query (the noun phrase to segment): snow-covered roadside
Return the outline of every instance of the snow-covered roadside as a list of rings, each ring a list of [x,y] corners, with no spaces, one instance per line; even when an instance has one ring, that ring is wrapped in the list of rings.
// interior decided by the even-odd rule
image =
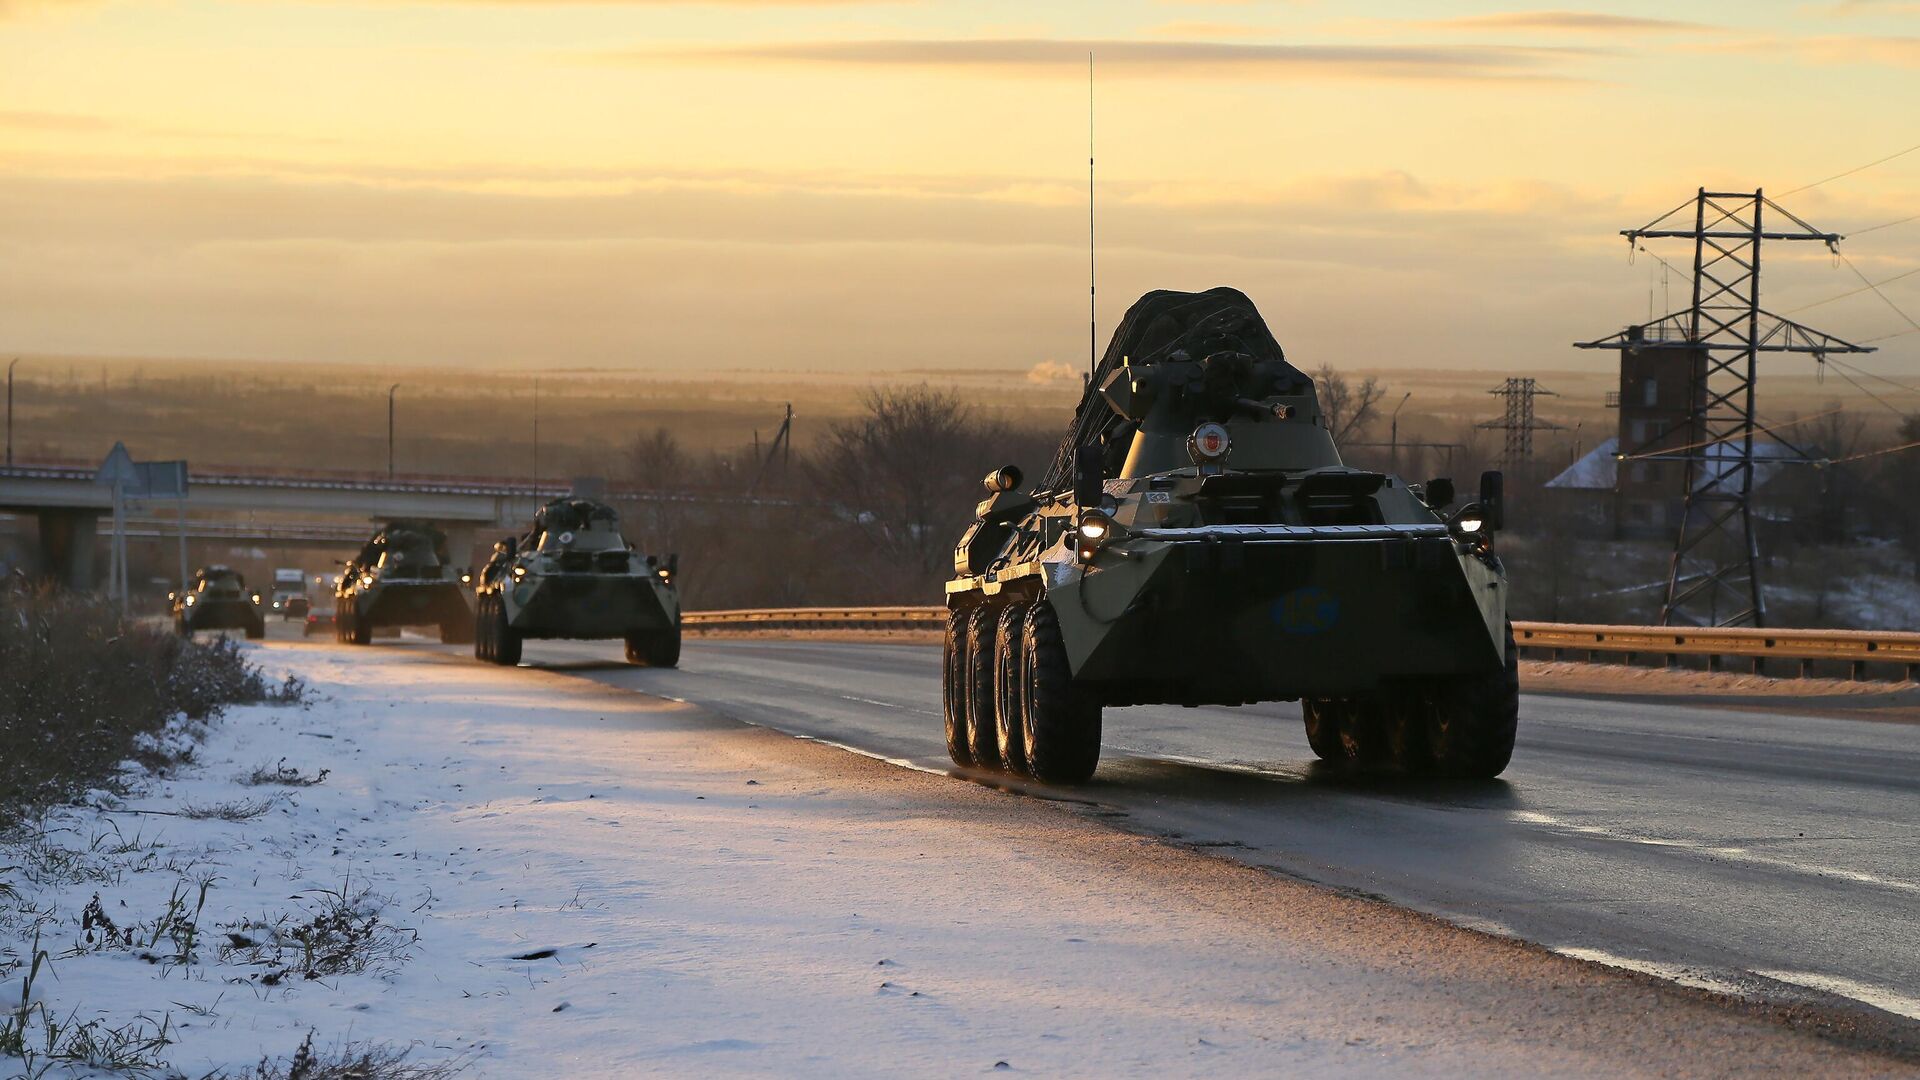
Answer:
[[[298,673],[321,695],[308,709],[236,708],[212,729],[192,765],[111,813],[70,809],[55,816],[53,839],[85,854],[23,882],[13,902],[53,910],[40,944],[57,958],[32,986],[47,1015],[113,1028],[164,1023],[173,1041],[155,1054],[190,1077],[291,1054],[311,1030],[319,1049],[348,1042],[411,1048],[414,1063],[461,1062],[482,1076],[956,1074],[1010,1070],[1047,1075],[1278,1074],[1544,1075],[1740,1071],[1898,1074],[1901,1064],[1848,1052],[1698,996],[1105,829],[1059,808],[733,724],[699,710],[530,669],[502,670],[401,645],[364,649],[292,644],[257,652],[270,674]],[[188,820],[171,814],[268,797],[272,807],[246,821]],[[138,926],[132,942],[101,947],[101,926],[81,915],[95,892],[115,927]],[[241,783],[261,768],[326,779],[310,786]],[[344,937],[355,947],[316,964],[302,944]],[[11,1001],[25,969],[0,982],[0,1001]]]

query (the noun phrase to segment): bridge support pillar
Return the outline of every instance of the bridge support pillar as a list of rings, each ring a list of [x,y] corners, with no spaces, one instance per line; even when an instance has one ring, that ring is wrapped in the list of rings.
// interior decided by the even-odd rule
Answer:
[[[478,528],[472,525],[442,525],[447,538],[447,550],[453,566],[476,569],[486,561],[485,556],[477,556],[475,549],[478,538]]]
[[[94,553],[98,531],[98,512],[91,510],[67,510],[45,509],[37,512],[39,541],[39,558],[36,570],[38,578],[75,590],[90,590],[95,586]]]

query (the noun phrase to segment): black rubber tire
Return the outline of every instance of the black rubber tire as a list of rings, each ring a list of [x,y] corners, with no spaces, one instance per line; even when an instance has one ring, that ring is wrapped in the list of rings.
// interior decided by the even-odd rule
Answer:
[[[1435,688],[1425,715],[1425,730],[1434,773],[1450,777],[1488,779],[1498,776],[1510,762],[1517,733],[1518,707],[1518,655],[1509,623],[1506,633],[1504,666],[1485,675],[1448,681]]]
[[[474,658],[483,662],[487,660],[488,640],[488,628],[487,613],[489,609],[489,602],[487,597],[483,595],[476,598],[475,609],[475,623],[473,633]]]
[[[191,639],[193,632],[190,623],[183,617],[179,617],[175,619],[175,632],[181,637]]]
[[[264,619],[257,622],[249,622],[244,629],[245,637],[250,640],[257,640],[265,637],[266,630]]]
[[[496,600],[493,606],[493,615],[491,635],[493,639],[492,662],[501,666],[515,666],[520,663],[523,651],[523,636],[509,624],[503,601]]]
[[[1391,763],[1390,729],[1393,715],[1393,708],[1385,702],[1373,701],[1345,702],[1341,714],[1340,739],[1348,763],[1367,768],[1379,767]]]
[[[1002,764],[998,745],[995,664],[997,654],[996,633],[1001,607],[996,604],[983,604],[973,609],[970,614],[966,637],[967,651],[965,655],[966,699],[965,717],[967,738],[974,762],[980,768],[999,768]]]
[[[943,706],[945,737],[948,754],[955,765],[965,768],[973,766],[972,750],[967,738],[966,718],[966,679],[967,631],[971,615],[970,609],[959,608],[948,611],[943,646]]]
[[[681,649],[681,630],[676,626],[669,630],[648,632],[629,636],[625,639],[625,654],[628,662],[636,665],[658,668],[674,668],[678,665]]]
[[[367,645],[371,643],[373,632],[373,626],[358,616],[357,611],[350,609],[349,642],[356,645]]]
[[[1431,703],[1422,695],[1402,694],[1381,705],[1384,711],[1382,721],[1385,737],[1385,757],[1394,767],[1410,775],[1428,775],[1434,771],[1432,753],[1428,741],[1428,715],[1431,709]]]
[[[1058,619],[1050,602],[1043,598],[1032,605],[1023,623],[1021,693],[1021,713],[1026,756],[1031,777],[1045,783],[1072,785],[1086,782],[1096,770],[1100,752],[1101,704],[1085,690],[1074,683]]]
[[[1347,760],[1346,749],[1340,737],[1343,716],[1348,707],[1346,702],[1327,699],[1302,699],[1301,704],[1305,732],[1311,749],[1323,761],[1341,763]]]
[[[1031,775],[1026,756],[1020,692],[1021,661],[1025,619],[1032,604],[1024,601],[1016,601],[1003,606],[995,627],[995,678],[994,683],[996,743],[1002,765],[1012,774],[1024,777]]]

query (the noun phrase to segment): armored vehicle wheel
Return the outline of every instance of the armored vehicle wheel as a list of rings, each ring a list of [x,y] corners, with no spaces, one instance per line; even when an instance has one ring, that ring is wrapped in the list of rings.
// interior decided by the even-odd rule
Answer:
[[[1434,767],[1428,743],[1428,717],[1431,707],[1424,698],[1414,695],[1396,697],[1383,707],[1386,711],[1383,721],[1386,744],[1386,757],[1396,767],[1410,774],[1419,775],[1430,773]]]
[[[473,633],[474,651],[475,658],[484,661],[490,660],[491,643],[490,639],[491,625],[488,617],[489,609],[489,599],[483,595],[476,602],[475,624]]]
[[[1032,777],[1046,783],[1081,784],[1094,774],[1100,751],[1101,705],[1084,690],[1075,686],[1057,617],[1049,601],[1043,599],[1034,603],[1024,620],[1021,653],[1021,715],[1027,762]]]
[[[1482,676],[1450,681],[1436,688],[1425,716],[1425,733],[1435,771],[1443,775],[1467,778],[1492,778],[1502,773],[1510,761],[1517,731],[1518,705],[1518,656],[1509,624],[1506,636],[1505,665],[1499,670]]]
[[[1390,733],[1395,711],[1391,704],[1373,701],[1343,702],[1340,738],[1347,760],[1354,764],[1369,767],[1381,766],[1393,760]]]
[[[373,627],[355,612],[350,613],[349,636],[350,643],[357,645],[369,645],[372,639]]]
[[[1032,604],[1022,601],[1017,601],[1004,606],[995,626],[995,644],[994,683],[996,742],[1001,762],[1008,771],[1018,776],[1029,776],[1020,706],[1020,677],[1024,622]]]
[[[1311,748],[1319,759],[1330,762],[1346,761],[1346,749],[1340,738],[1341,718],[1348,707],[1346,702],[1317,699],[1302,699],[1301,705],[1306,735]]]
[[[970,609],[949,610],[945,631],[943,654],[943,706],[945,739],[950,758],[957,766],[970,767],[974,764],[966,727],[966,665],[968,629],[971,617]]]
[[[629,663],[650,667],[665,668],[677,667],[681,649],[681,630],[676,626],[670,630],[649,632],[628,636],[625,640],[625,654]]]
[[[520,663],[523,650],[523,639],[521,634],[510,625],[503,602],[496,599],[492,606],[492,614],[490,634],[492,641],[490,660],[500,666],[514,666]]]
[[[472,642],[474,627],[464,619],[456,619],[440,624],[440,639],[443,643],[452,644],[464,644]]]
[[[176,633],[183,638],[191,638],[192,634],[192,630],[188,621],[183,617],[179,617],[175,619],[174,628]]]
[[[264,638],[265,634],[265,624],[263,619],[262,621],[248,623],[245,629],[245,635],[247,639],[252,640]]]
[[[997,653],[996,636],[1001,607],[983,604],[971,610],[967,631],[965,716],[967,737],[974,762],[981,768],[998,768],[1001,764],[997,730],[995,662]]]

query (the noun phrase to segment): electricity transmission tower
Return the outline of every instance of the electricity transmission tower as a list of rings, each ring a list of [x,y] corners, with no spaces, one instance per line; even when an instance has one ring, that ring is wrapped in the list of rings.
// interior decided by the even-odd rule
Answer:
[[[785,407],[785,415],[764,457],[760,458],[757,470],[748,490],[749,494],[757,493],[770,467],[777,458],[781,461],[783,480],[789,476],[791,461],[791,432],[793,420],[793,407],[789,402]],[[754,435],[754,456],[759,457],[759,436],[756,428]]]
[[[1631,448],[1620,445],[1619,459],[1684,462],[1683,506],[1661,614],[1661,625],[1767,625],[1758,546],[1752,519],[1757,361],[1761,353],[1831,354],[1873,352],[1767,312],[1760,307],[1761,254],[1763,241],[1818,241],[1833,249],[1841,236],[1820,231],[1765,197],[1763,192],[1710,192],[1702,187],[1695,197],[1645,226],[1621,231],[1635,250],[1649,239],[1688,239],[1694,244],[1692,299],[1688,308],[1604,339],[1578,343],[1575,347],[1641,352],[1661,349],[1689,367],[1685,438]],[[1793,457],[1805,462],[1808,455],[1773,435]],[[1784,223],[1768,228],[1767,216],[1776,215]]]
[[[1554,392],[1538,388],[1535,378],[1507,378],[1504,386],[1487,391],[1505,399],[1504,417],[1500,420],[1484,422],[1477,426],[1483,429],[1504,430],[1505,438],[1501,462],[1507,469],[1522,469],[1531,465],[1533,454],[1533,433],[1537,430],[1560,430],[1560,425],[1536,419],[1534,401],[1537,396],[1559,396]]]

